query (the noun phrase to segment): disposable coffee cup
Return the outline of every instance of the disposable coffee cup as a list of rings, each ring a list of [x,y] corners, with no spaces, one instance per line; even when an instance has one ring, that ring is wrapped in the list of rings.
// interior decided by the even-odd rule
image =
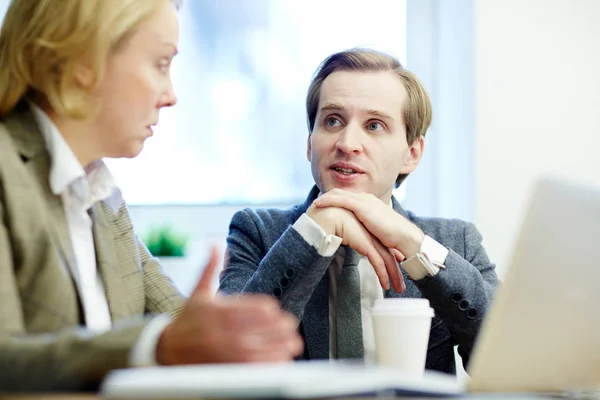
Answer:
[[[431,323],[434,313],[427,299],[395,298],[397,299],[381,299],[377,300],[372,310],[372,315],[376,348],[377,360],[379,365],[392,368],[405,375],[421,376],[424,371]]]

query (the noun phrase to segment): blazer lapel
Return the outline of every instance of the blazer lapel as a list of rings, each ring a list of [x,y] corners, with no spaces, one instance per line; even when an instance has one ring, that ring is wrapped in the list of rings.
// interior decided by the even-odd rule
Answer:
[[[92,218],[93,234],[98,268],[103,281],[112,321],[116,321],[130,314],[127,300],[127,288],[123,285],[121,270],[116,256],[117,252],[115,245],[114,235],[110,227],[110,218],[102,207],[102,202],[97,202],[90,211],[90,217]]]
[[[304,202],[298,205],[294,217],[295,218],[292,222],[292,223],[304,213],[306,212],[312,203],[318,196],[320,192],[319,188],[315,185],[311,190],[308,195]]]
[[[43,194],[51,217],[50,228],[53,240],[57,243],[69,273],[73,276],[76,266],[76,262],[70,236],[71,238],[67,219],[62,201],[60,197],[53,194],[49,188],[48,179],[48,173],[43,173],[43,171],[48,171],[47,161],[40,158],[31,161],[30,166],[34,176],[38,178],[38,185],[47,184],[43,188]]]
[[[68,273],[72,276],[76,264],[71,242],[68,224],[60,196],[54,195],[51,190],[49,180],[50,158],[42,135],[33,116],[29,110],[26,104],[21,103],[14,112],[8,115],[5,122],[27,170],[33,179],[32,189],[39,188],[43,203],[48,208],[49,220],[47,224],[53,241],[59,250]]]
[[[393,195],[391,198],[392,200],[392,206],[395,211],[403,216],[408,219],[411,220],[409,213],[402,208],[400,204]]]

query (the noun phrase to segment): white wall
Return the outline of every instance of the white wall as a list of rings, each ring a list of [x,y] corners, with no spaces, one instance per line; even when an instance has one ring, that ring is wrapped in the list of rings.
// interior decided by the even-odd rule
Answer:
[[[474,18],[476,161],[476,222],[484,237],[484,243],[492,259],[498,263],[500,273],[512,256],[512,248],[534,179],[540,174],[556,174],[600,186],[600,0],[477,0],[475,6]]]
[[[474,135],[473,112],[474,93],[473,66],[473,0],[407,0],[407,68],[416,73],[427,89],[433,105],[433,122],[427,133],[424,156],[417,170],[409,176],[406,182],[407,195],[404,205],[418,215],[435,217],[458,218],[469,221],[474,221]]]

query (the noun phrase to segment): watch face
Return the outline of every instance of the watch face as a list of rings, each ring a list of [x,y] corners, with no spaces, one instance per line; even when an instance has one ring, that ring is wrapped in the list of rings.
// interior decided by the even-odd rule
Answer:
[[[427,276],[434,276],[440,270],[430,262],[426,255],[422,253],[418,253],[404,261],[401,265],[406,271],[409,276],[412,280],[419,280]]]
[[[422,265],[427,271],[428,275],[433,276],[439,272],[439,267],[435,266],[435,264],[430,261],[426,254],[422,253],[417,254],[419,260]]]

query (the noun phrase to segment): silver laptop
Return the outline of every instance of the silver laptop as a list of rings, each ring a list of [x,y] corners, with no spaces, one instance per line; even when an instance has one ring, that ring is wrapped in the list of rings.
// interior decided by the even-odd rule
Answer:
[[[582,388],[600,389],[600,190],[552,179],[543,179],[536,187],[524,221],[511,264],[484,322],[468,372],[472,378],[468,386],[471,391],[510,391],[514,392],[533,391],[558,391]]]
[[[394,371],[372,366],[308,362],[283,365],[235,365],[149,368],[115,371],[108,376],[101,390],[105,397],[183,398],[196,396],[262,398],[310,398],[390,392],[400,395],[454,396],[468,392],[529,392],[558,393],[583,390],[600,390],[600,191],[557,180],[544,179],[537,184],[525,218],[510,267],[487,315],[474,350],[468,372],[471,377],[465,386],[450,375],[428,373],[418,379],[400,376]]]

